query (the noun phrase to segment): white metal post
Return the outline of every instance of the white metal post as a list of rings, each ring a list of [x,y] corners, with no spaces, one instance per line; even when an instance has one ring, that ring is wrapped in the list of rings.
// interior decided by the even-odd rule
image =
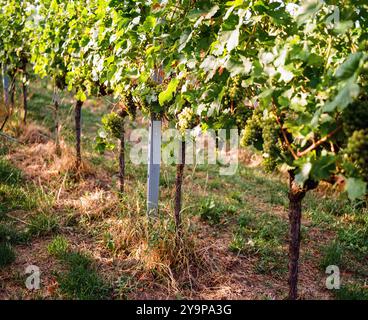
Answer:
[[[9,77],[7,73],[7,67],[4,63],[2,66],[2,74],[4,99],[4,103],[6,107],[8,107],[9,101]]]

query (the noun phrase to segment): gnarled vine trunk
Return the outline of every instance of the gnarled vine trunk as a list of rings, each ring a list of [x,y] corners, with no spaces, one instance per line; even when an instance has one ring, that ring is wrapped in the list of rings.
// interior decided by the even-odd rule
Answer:
[[[76,102],[75,109],[75,124],[76,144],[76,170],[78,171],[80,168],[82,160],[81,153],[81,111],[83,103],[83,102],[79,100]]]
[[[295,180],[295,174],[291,170],[289,173],[289,214],[289,264],[288,268],[289,272],[288,280],[289,284],[289,300],[293,300],[297,299],[297,292],[298,278],[301,234],[302,203],[307,191],[314,189],[319,185],[315,181],[309,180],[305,183],[303,187],[299,186]]]
[[[23,105],[23,112],[24,110],[23,119],[23,124],[26,125],[27,121],[28,108],[27,99],[27,82],[28,78],[27,69],[27,59],[23,59],[22,64],[23,79],[22,80],[22,87]]]
[[[28,107],[27,100],[27,86],[25,82],[23,80],[22,84],[23,102],[23,109],[24,111],[23,122],[25,126],[27,122]]]
[[[301,229],[302,201],[305,195],[305,191],[300,189],[296,184],[294,178],[293,174],[290,174],[289,199],[289,299],[293,300],[297,299],[298,268],[299,260],[300,247]]]
[[[60,136],[59,111],[59,99],[56,87],[54,90],[54,95],[53,100],[54,104],[54,108],[55,116],[54,114],[55,124],[54,130],[55,138],[55,142],[56,152],[57,156],[61,156]]]
[[[185,162],[185,143],[184,139],[181,143],[180,154],[180,162],[177,166],[176,176],[175,189],[175,209],[174,207],[175,218],[176,228],[177,232],[180,232],[181,224],[181,219],[182,197],[182,189],[183,177]]]
[[[119,160],[119,172],[120,188],[120,192],[123,193],[124,193],[125,181],[125,133],[124,126],[121,131],[120,141]]]

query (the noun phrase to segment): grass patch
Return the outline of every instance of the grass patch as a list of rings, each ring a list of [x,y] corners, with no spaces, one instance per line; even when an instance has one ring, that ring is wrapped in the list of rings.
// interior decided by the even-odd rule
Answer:
[[[53,216],[44,214],[45,213],[41,213],[36,215],[35,215],[30,218],[30,225],[28,231],[29,235],[34,236],[41,236],[48,235],[58,230],[59,226],[57,219]]]
[[[4,267],[14,262],[16,256],[14,251],[12,247],[9,243],[0,243],[0,268]]]
[[[49,254],[58,258],[62,264],[66,266],[68,271],[56,274],[59,285],[59,291],[69,299],[90,300],[107,299],[110,292],[110,287],[101,277],[96,270],[92,260],[88,255],[78,252],[69,251],[69,244],[66,238],[59,235],[52,240],[47,247]]]
[[[53,241],[48,245],[47,249],[49,254],[57,257],[61,257],[67,253],[69,246],[69,244],[66,238],[62,236],[58,236],[53,239]]]
[[[368,300],[368,289],[360,286],[356,284],[350,284],[340,288],[339,290],[334,290],[334,292],[336,299],[341,300]]]
[[[6,242],[12,244],[23,244],[28,242],[29,240],[29,236],[27,232],[23,230],[18,230],[11,224],[5,222],[5,221],[0,224],[0,242]]]
[[[348,249],[362,255],[368,255],[368,225],[361,226],[356,224],[351,223],[347,225],[341,226],[338,231],[338,238],[341,243]]]
[[[110,292],[110,288],[104,280],[102,279],[93,266],[91,258],[83,254],[76,252],[71,252],[63,255],[62,261],[67,264],[69,271],[57,275],[57,279],[59,284],[59,289],[68,299],[91,300],[107,299]]]
[[[335,265],[341,267],[343,256],[343,249],[340,243],[335,241],[334,241],[322,249],[322,258],[320,264],[323,269],[325,269],[329,266],[331,265]]]
[[[236,213],[237,209],[233,205],[227,206],[217,202],[213,198],[208,198],[201,201],[198,209],[198,213],[202,219],[210,223],[211,225],[224,224],[227,222],[227,215]]]
[[[13,166],[8,160],[0,158],[0,180],[2,184],[6,184],[13,185],[19,184],[22,180],[22,175],[21,171]]]
[[[251,212],[241,214],[238,220],[238,227],[233,235],[233,239],[229,245],[229,249],[234,252],[252,255],[253,254],[257,254],[259,259],[255,267],[256,272],[261,273],[271,273],[269,272],[283,273],[286,271],[287,261],[287,254],[285,248],[283,247],[286,241],[287,229],[287,223],[280,218],[267,214],[258,215]]]

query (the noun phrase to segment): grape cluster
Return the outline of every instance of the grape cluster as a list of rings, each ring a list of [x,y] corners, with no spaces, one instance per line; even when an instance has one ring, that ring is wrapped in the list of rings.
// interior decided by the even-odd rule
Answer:
[[[282,150],[282,144],[280,138],[280,131],[279,127],[276,122],[272,117],[268,117],[268,118],[264,120],[262,128],[263,149],[264,155],[263,153],[264,159],[263,164],[267,171],[272,171],[276,168],[278,159],[280,158],[280,154]]]
[[[138,103],[135,101],[131,92],[128,92],[128,93],[121,95],[121,102],[123,106],[122,110],[121,110],[120,115],[121,117],[130,116],[128,117],[132,120],[135,119],[136,115],[137,108],[139,107]]]
[[[65,74],[61,75],[57,75],[55,78],[55,83],[57,88],[61,90],[64,90],[66,86],[66,78]]]
[[[105,115],[102,119],[102,123],[105,130],[109,133],[115,138],[120,139],[122,133],[124,129],[124,118],[114,112],[110,112],[112,113]]]
[[[177,125],[179,130],[183,133],[184,133],[186,129],[188,129],[192,128],[195,124],[195,114],[192,108],[188,107],[185,107],[178,115],[178,123]]]
[[[244,146],[254,146],[257,150],[262,150],[263,145],[262,128],[263,114],[261,110],[257,109],[255,110],[254,110],[252,115],[246,122],[245,129],[244,127],[243,135],[241,140],[241,144]]]
[[[258,109],[254,110],[252,116],[247,121],[243,133],[241,144],[244,146],[253,146],[257,149],[263,152],[263,165],[267,171],[273,171],[276,167],[281,155],[283,151],[283,147],[280,138],[280,130],[278,124],[272,116],[264,117],[262,111]]]
[[[236,108],[239,103],[244,99],[244,93],[245,91],[241,84],[242,81],[240,76],[236,76],[232,78],[229,78],[228,89],[226,93],[223,98],[223,104],[225,108]]]

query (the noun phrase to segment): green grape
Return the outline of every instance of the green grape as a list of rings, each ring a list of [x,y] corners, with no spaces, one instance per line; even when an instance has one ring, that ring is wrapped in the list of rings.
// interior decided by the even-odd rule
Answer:
[[[269,118],[263,121],[262,131],[263,147],[264,157],[263,164],[267,171],[272,171],[276,168],[278,160],[280,159],[281,149],[282,151],[282,145],[279,138],[280,136],[280,130],[276,122],[273,118],[269,117]]]
[[[194,126],[195,124],[195,115],[192,108],[186,107],[178,114],[178,128],[182,133],[186,131],[185,130],[190,128]]]
[[[238,99],[242,97],[241,94],[244,90],[242,90],[241,83],[241,79],[239,75],[231,79],[230,87],[229,88],[229,95],[230,99],[234,101],[238,101]]]
[[[356,130],[349,138],[346,152],[350,161],[356,166],[360,173],[367,182],[368,180],[368,129]]]
[[[262,150],[263,141],[262,132],[262,121],[263,115],[261,110],[257,109],[258,110],[254,110],[252,115],[246,122],[246,123],[241,141],[241,145],[245,146],[249,146],[252,145],[259,150]]]
[[[237,107],[235,111],[235,122],[237,126],[239,129],[240,130],[245,127],[247,120],[252,116],[253,112],[253,110],[248,107],[244,106],[245,107]]]
[[[254,110],[252,116],[246,121],[246,125],[243,134],[241,142],[242,146],[247,146],[252,145],[257,149],[263,152],[263,165],[267,171],[272,171],[275,169],[283,151],[283,147],[280,138],[280,130],[278,125],[273,117],[264,118],[263,114],[261,110],[257,109],[258,110]]]
[[[102,119],[102,123],[106,131],[112,134],[112,136],[118,139],[120,139],[121,135],[122,130],[123,132],[124,126],[124,118],[114,112],[110,112],[112,113],[105,115]]]
[[[136,111],[139,106],[137,102],[135,101],[131,92],[129,92],[121,96],[121,103],[123,104],[123,108],[121,112],[120,111],[120,116],[124,117],[128,115],[131,120],[135,119],[136,115]]]
[[[57,75],[55,78],[55,82],[58,89],[63,90],[66,86],[66,78],[65,74],[61,75]]]
[[[226,93],[223,98],[222,103],[225,108],[230,108],[235,109],[241,102],[245,97],[245,91],[243,87],[241,85],[242,80],[240,76],[239,75],[232,78],[229,78],[228,85],[228,89]]]

